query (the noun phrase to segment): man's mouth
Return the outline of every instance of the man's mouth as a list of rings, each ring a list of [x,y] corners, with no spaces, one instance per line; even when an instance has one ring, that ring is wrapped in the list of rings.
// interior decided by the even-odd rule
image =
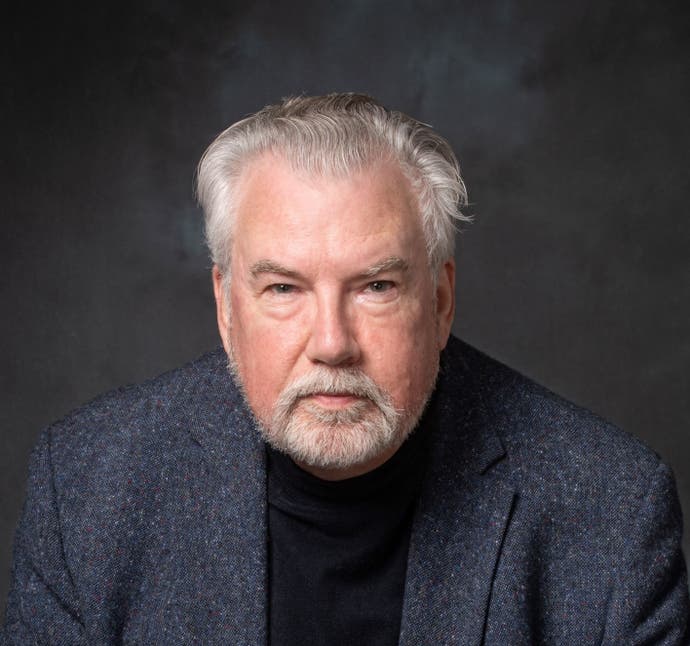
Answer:
[[[324,408],[335,410],[345,408],[361,400],[359,396],[348,393],[315,393],[305,398],[308,400]]]

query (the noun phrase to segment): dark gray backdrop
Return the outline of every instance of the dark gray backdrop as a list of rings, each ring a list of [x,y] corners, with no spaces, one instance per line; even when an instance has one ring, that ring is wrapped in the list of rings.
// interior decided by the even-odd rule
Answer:
[[[23,499],[28,453],[43,426],[105,389],[150,377],[217,344],[207,259],[193,195],[193,169],[204,148],[220,128],[286,94],[362,90],[435,126],[456,148],[466,176],[476,223],[463,234],[458,251],[458,315],[454,331],[479,347],[641,437],[674,466],[686,511],[690,513],[689,423],[690,419],[690,239],[689,204],[690,12],[686,1],[514,2],[410,2],[293,2],[278,7],[264,2],[189,3],[91,3],[77,10],[26,8],[4,14],[2,70],[2,264],[2,416],[0,427],[0,600],[7,592],[12,534]]]

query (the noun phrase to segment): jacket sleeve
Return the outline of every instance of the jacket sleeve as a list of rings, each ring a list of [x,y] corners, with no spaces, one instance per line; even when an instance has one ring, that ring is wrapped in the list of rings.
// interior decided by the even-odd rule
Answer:
[[[5,624],[0,640],[1,644],[69,644],[78,646],[87,643],[82,623],[77,592],[65,560],[50,452],[50,434],[45,432],[33,453],[30,464],[27,497],[15,538],[12,581],[6,609]]]
[[[690,630],[687,574],[681,547],[682,517],[674,480],[669,468],[660,463],[649,483],[646,493],[626,533],[624,548],[616,573],[616,584],[611,598],[605,635],[602,643],[611,646],[625,644],[630,646],[656,644],[686,646],[690,643]]]

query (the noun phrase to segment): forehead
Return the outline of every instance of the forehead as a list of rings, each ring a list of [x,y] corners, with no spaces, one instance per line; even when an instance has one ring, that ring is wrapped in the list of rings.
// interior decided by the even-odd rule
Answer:
[[[327,174],[311,174],[295,169],[282,157],[267,153],[250,163],[237,184],[233,247],[243,249],[258,246],[273,253],[290,254],[291,249],[301,252],[331,253],[337,256],[344,246],[361,245],[372,253],[396,245],[409,246],[423,238],[417,200],[409,180],[396,163],[380,161],[346,176],[335,176]]]

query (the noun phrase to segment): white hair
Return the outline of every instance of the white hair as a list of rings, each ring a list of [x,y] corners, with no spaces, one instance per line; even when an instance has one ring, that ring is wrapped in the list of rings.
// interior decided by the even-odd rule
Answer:
[[[470,220],[459,210],[467,204],[467,192],[460,174],[458,162],[449,144],[429,126],[399,112],[389,110],[370,97],[360,94],[345,93],[311,97],[293,97],[269,106],[229,127],[216,138],[203,155],[198,167],[197,195],[204,212],[206,238],[212,261],[229,277],[234,215],[233,194],[243,171],[251,160],[264,153],[273,153],[283,157],[297,170],[319,175],[347,176],[381,160],[392,160],[398,163],[411,184],[418,201],[430,267],[435,277],[444,262],[454,256],[455,222]]]

